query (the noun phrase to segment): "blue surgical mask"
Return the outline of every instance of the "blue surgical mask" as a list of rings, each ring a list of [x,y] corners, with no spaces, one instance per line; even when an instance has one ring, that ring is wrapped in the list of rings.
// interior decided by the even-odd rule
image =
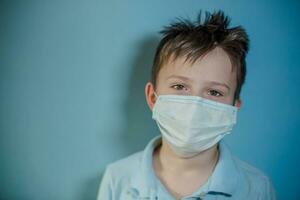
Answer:
[[[229,134],[236,123],[237,113],[237,107],[214,101],[196,96],[170,95],[159,95],[154,106],[152,118],[156,121],[162,135],[176,154],[181,157],[190,157],[194,156],[218,143],[225,135]]]

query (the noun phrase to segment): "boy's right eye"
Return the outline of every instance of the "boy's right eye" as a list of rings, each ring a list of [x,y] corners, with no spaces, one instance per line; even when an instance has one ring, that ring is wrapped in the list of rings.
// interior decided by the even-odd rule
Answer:
[[[186,91],[186,87],[184,85],[180,84],[174,84],[176,85],[172,85],[172,89],[173,88],[176,90],[181,90],[185,89]]]

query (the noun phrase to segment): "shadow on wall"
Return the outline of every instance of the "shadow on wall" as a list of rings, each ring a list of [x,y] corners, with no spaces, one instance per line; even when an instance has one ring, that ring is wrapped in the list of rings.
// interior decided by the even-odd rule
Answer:
[[[95,177],[93,177],[89,179],[81,185],[83,185],[81,196],[79,199],[84,200],[96,200],[97,198],[99,188],[104,172],[101,173]]]
[[[136,51],[137,49],[137,54],[130,65],[133,67],[129,81],[128,96],[126,101],[123,107],[124,109],[125,123],[126,125],[123,133],[121,136],[121,143],[124,148],[124,152],[127,155],[131,154],[135,152],[143,150],[148,142],[156,135],[159,133],[155,123],[152,119],[152,114],[146,102],[144,89],[146,84],[150,79],[151,75],[151,71],[153,60],[157,46],[159,42],[159,38],[152,35],[137,42]]]
[[[152,119],[152,114],[147,105],[144,92],[145,85],[151,76],[151,68],[156,48],[159,42],[159,38],[152,36],[146,37],[142,40],[137,42],[136,50],[137,53],[130,64],[133,68],[129,78],[128,91],[126,100],[123,106],[124,117],[126,125],[123,132],[120,135],[120,142],[123,150],[122,155],[128,155],[144,149],[146,145],[153,137],[159,133],[155,123]],[[99,176],[89,179],[84,185],[82,195],[80,199],[85,200],[96,200],[99,188],[104,172],[102,172]]]

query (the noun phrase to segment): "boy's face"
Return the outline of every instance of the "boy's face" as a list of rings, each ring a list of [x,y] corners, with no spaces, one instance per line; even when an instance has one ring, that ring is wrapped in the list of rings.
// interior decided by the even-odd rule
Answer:
[[[237,84],[236,77],[236,71],[232,69],[230,59],[227,54],[223,49],[217,47],[201,58],[194,63],[184,62],[185,58],[178,58],[173,61],[166,64],[160,69],[156,82],[156,91],[155,91],[153,86],[149,81],[147,84],[145,89],[147,102],[151,110],[155,104],[156,98],[154,92],[158,95],[170,94],[199,96],[208,99],[240,107],[240,102],[238,101],[234,102],[234,96]]]

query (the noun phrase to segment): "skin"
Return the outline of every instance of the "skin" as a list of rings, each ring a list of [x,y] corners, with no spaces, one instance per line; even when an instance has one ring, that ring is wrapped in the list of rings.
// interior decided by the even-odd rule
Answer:
[[[157,95],[173,94],[178,95],[187,95],[198,96],[215,101],[235,106],[239,109],[242,101],[233,99],[236,87],[236,72],[232,69],[232,65],[226,52],[222,49],[218,47],[199,59],[194,63],[186,62],[184,57],[175,59],[173,62],[166,63],[159,71],[156,82],[156,89],[150,81],[145,85],[145,92],[147,104],[152,111],[156,101]],[[180,199],[193,193],[199,189],[208,179],[212,173],[217,162],[219,153],[217,144],[210,148],[190,158],[184,158],[180,157],[174,153],[168,144],[163,138],[160,146],[155,149],[153,156],[153,168],[156,175],[165,187],[175,199]]]

